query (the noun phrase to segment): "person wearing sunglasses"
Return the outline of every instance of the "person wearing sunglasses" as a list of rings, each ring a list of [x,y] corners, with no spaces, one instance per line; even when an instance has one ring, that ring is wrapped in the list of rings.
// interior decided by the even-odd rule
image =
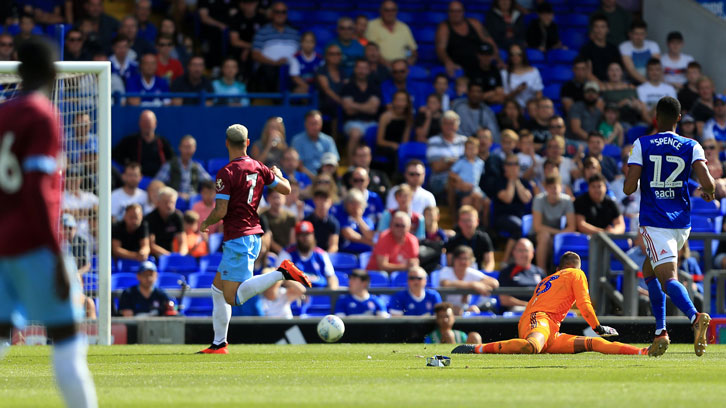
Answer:
[[[90,56],[84,49],[84,37],[80,30],[73,28],[67,32],[65,38],[64,61],[86,61],[90,60]],[[2,50],[4,46],[8,46],[4,43],[6,40],[0,35],[0,54],[2,54]],[[12,47],[12,40],[9,41],[9,46]],[[1,56],[0,60],[2,60]]]
[[[398,59],[405,59],[411,65],[415,64],[417,57],[417,44],[408,25],[397,19],[398,6],[393,0],[387,0],[382,2],[380,9],[380,17],[369,22],[365,35],[368,40],[376,43],[380,46],[382,58],[389,63]]]
[[[367,271],[360,269],[354,269],[349,276],[349,293],[338,298],[335,305],[335,314],[340,317],[353,316],[367,317],[374,316],[386,318],[390,316],[383,301],[378,297],[369,293],[368,288],[370,281],[370,277]]]
[[[419,243],[417,238],[409,232],[411,223],[410,216],[402,211],[397,211],[392,218],[391,225],[389,229],[381,233],[375,246],[371,257],[366,269],[390,272],[405,270],[419,265]]]
[[[407,287],[393,295],[389,303],[389,313],[393,316],[430,316],[434,314],[434,306],[442,301],[441,296],[436,290],[432,289],[426,288],[427,280],[427,272],[422,268],[418,266],[412,268],[405,272],[398,272],[407,274]]]

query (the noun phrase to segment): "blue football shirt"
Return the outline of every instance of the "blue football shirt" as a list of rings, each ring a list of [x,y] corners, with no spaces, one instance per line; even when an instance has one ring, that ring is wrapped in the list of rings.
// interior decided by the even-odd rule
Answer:
[[[429,316],[433,315],[434,306],[442,301],[441,295],[437,291],[430,289],[425,289],[424,295],[420,298],[415,298],[407,288],[393,295],[389,304],[389,310],[391,314],[409,316]]]
[[[377,296],[370,295],[365,299],[359,299],[349,294],[339,297],[335,306],[335,314],[339,316],[351,316],[355,315],[360,316],[388,316],[386,308],[383,302]]]

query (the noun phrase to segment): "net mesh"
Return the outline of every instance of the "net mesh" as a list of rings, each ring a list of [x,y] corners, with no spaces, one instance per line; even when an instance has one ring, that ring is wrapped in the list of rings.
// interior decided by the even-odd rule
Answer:
[[[99,201],[98,194],[98,136],[99,79],[97,74],[85,73],[63,73],[58,75],[52,91],[51,99],[58,110],[60,118],[63,155],[63,187],[61,224],[59,229],[64,248],[74,261],[78,271],[77,277],[83,285],[85,317],[84,329],[91,343],[97,342],[98,280],[98,229],[97,214]],[[14,334],[13,339],[16,344],[37,344],[46,342],[45,330],[34,322],[29,322],[25,329]],[[12,74],[0,74],[0,104],[20,94],[20,77]]]

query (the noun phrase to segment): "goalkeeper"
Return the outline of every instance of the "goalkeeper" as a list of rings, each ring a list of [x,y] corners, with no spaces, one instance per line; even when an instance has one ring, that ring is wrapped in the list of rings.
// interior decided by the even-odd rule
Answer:
[[[576,304],[583,317],[598,334],[604,337],[617,336],[617,331],[610,327],[600,325],[591,303],[586,275],[580,268],[580,258],[575,252],[566,252],[560,259],[559,269],[538,284],[533,295],[520,319],[518,328],[519,338],[503,341],[474,345],[459,345],[451,352],[458,354],[472,353],[479,354],[489,353],[504,354],[535,354],[540,353],[569,354],[592,351],[608,354],[620,354],[647,355],[648,349],[617,342],[611,342],[598,337],[575,336],[559,332],[560,324],[574,303]]]

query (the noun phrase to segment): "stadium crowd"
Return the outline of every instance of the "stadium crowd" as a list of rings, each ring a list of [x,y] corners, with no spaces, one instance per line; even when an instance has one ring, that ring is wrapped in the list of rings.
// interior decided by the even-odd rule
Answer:
[[[472,289],[478,296],[450,295],[445,299],[456,314],[521,310],[527,300],[505,295],[492,302],[491,291],[500,286],[534,286],[552,269],[558,253],[557,234],[620,233],[637,230],[639,195],[623,196],[622,186],[630,144],[638,137],[653,132],[655,103],[663,96],[677,96],[684,109],[679,132],[702,143],[718,185],[717,198],[725,198],[726,95],[715,93],[713,81],[702,74],[700,64],[682,51],[685,39],[678,30],[668,34],[664,51],[648,35],[646,23],[611,0],[594,3],[498,0],[477,3],[450,1],[424,15],[440,17],[438,21],[411,22],[411,9],[423,13],[427,6],[384,0],[377,11],[306,11],[304,4],[260,0],[163,2],[136,0],[134,12],[119,21],[105,13],[103,1],[15,1],[0,7],[0,60],[13,59],[13,47],[28,36],[41,35],[56,24],[66,24],[65,60],[111,60],[114,91],[131,94],[120,103],[152,107],[200,103],[197,99],[154,95],[169,92],[204,92],[215,94],[206,104],[247,106],[256,102],[245,96],[247,92],[317,92],[319,105],[305,116],[303,133],[287,136],[283,117],[271,117],[249,151],[252,158],[280,167],[294,188],[291,195],[267,194],[259,212],[265,231],[258,271],[290,258],[311,277],[314,287],[348,286],[350,294],[339,298],[333,309],[340,315],[432,315],[441,297],[431,286]],[[213,227],[210,237],[197,228],[214,207],[215,172],[227,162],[209,161],[206,166],[194,159],[197,140],[192,134],[182,138],[177,151],[157,132],[155,113],[148,109],[139,116],[139,132],[122,139],[112,150],[117,176],[112,196],[113,255],[123,273],[123,261],[163,260],[177,255],[216,260],[222,225]],[[265,293],[259,310],[276,310],[275,315],[293,316],[285,310],[304,294],[299,288],[276,287]],[[66,187],[65,209],[97,207],[93,180]],[[97,144],[84,116],[78,115],[72,141],[92,152]],[[368,293],[367,288],[384,282],[407,288],[387,301]],[[438,222],[443,210],[454,220],[455,230],[442,229]],[[693,259],[682,259],[684,269],[697,277],[702,273]],[[330,304],[312,299],[309,312],[330,310]],[[71,171],[89,158],[69,158]],[[313,20],[335,22],[334,30]],[[726,255],[715,260],[726,266]]]

